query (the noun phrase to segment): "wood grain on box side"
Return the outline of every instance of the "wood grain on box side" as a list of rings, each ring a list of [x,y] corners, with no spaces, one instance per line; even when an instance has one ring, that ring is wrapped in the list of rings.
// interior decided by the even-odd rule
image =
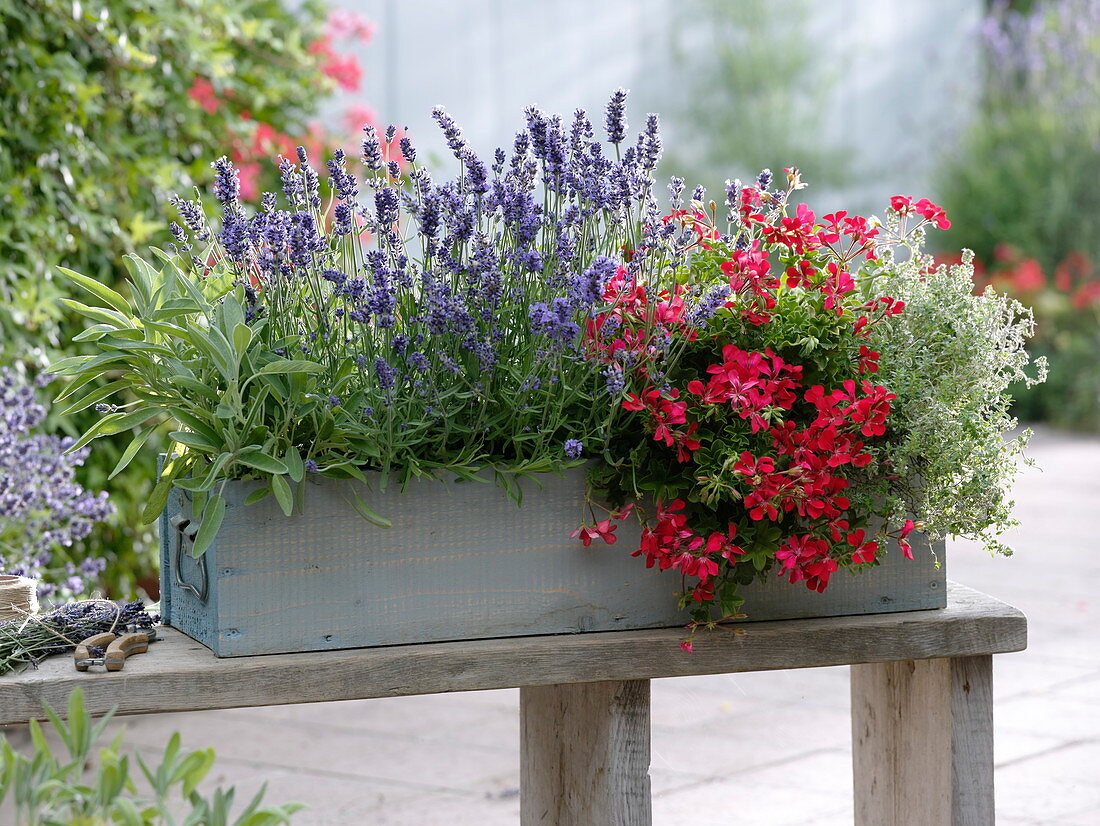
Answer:
[[[522,509],[491,484],[415,481],[405,491],[373,489],[326,479],[305,485],[304,510],[286,518],[271,498],[245,508],[242,500],[254,486],[240,482],[227,487],[228,512],[207,559],[211,580],[209,601],[205,607],[171,583],[171,624],[210,645],[221,656],[528,635],[682,626],[687,618],[677,607],[678,576],[647,569],[640,559],[629,556],[640,540],[637,525],[629,521],[619,529],[617,545],[584,547],[568,533],[583,520],[583,471],[543,476],[540,488],[528,483]],[[878,568],[853,576],[838,574],[823,595],[776,580],[745,587],[746,608],[752,620],[867,613],[941,607],[944,603],[944,571],[935,569],[930,551],[912,563],[894,552]],[[356,515],[349,501],[352,485],[374,511],[393,521],[391,529],[377,528]]]
[[[147,655],[136,657],[121,673],[75,673],[70,658],[50,658],[36,670],[0,677],[0,723],[20,722],[41,714],[42,700],[61,708],[73,687],[83,687],[91,713],[102,713],[117,705],[122,714],[255,706],[594,681],[621,680],[990,654],[1021,650],[1026,646],[1026,620],[1020,611],[977,591],[951,584],[946,609],[898,613],[746,624],[744,634],[712,633],[698,636],[692,655],[678,649],[682,630],[666,629],[527,637],[222,659],[189,638],[168,628]]]

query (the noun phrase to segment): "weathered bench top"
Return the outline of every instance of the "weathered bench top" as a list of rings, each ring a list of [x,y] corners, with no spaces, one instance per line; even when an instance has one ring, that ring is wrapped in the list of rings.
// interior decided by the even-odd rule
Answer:
[[[697,634],[694,654],[679,650],[683,629],[667,629],[527,637],[223,659],[173,629],[163,629],[163,638],[117,673],[75,672],[71,657],[53,657],[36,670],[0,677],[0,725],[40,717],[43,700],[60,709],[72,688],[83,687],[88,709],[96,715],[116,706],[120,714],[149,713],[357,699],[442,692],[738,672],[981,655],[1022,650],[1026,645],[1026,619],[1020,611],[975,590],[950,582],[947,608],[938,610],[743,624],[743,635],[721,631]]]

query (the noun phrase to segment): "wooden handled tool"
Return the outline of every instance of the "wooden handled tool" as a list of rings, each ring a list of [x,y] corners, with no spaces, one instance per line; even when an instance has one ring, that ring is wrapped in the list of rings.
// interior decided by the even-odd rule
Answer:
[[[105,666],[107,671],[119,671],[123,669],[127,657],[136,654],[147,652],[151,639],[150,635],[144,632],[126,633],[109,644],[104,657]]]
[[[97,634],[87,638],[77,645],[74,652],[74,658],[75,666],[78,671],[87,671],[93,660],[100,659],[94,656],[92,649],[104,649],[117,638],[113,632],[106,632]]]
[[[82,671],[87,671],[91,666],[104,665],[109,672],[119,671],[123,669],[127,657],[148,651],[149,644],[157,639],[155,629],[126,633],[116,639],[114,634],[98,635],[82,643],[84,655],[89,655],[91,646],[96,645],[95,640],[108,643],[104,655],[100,657],[85,656],[76,658],[76,669]],[[76,654],[82,653],[79,646]]]

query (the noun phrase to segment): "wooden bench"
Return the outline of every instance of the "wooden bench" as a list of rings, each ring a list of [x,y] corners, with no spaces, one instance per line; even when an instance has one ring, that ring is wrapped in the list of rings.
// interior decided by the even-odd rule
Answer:
[[[116,706],[121,715],[314,702],[515,687],[521,688],[521,809],[523,826],[639,826],[650,823],[650,678],[852,664],[852,712],[856,823],[865,826],[986,826],[994,823],[992,725],[992,654],[1022,650],[1026,645],[1026,619],[1018,610],[974,590],[951,583],[946,610],[745,624],[745,634],[713,633],[698,636],[693,654],[679,650],[680,629],[533,637],[223,659],[170,628],[161,641],[118,673],[77,673],[70,658],[53,658],[36,671],[0,678],[0,723],[19,723],[40,716],[43,701],[62,708],[71,689],[82,686],[90,712],[102,713]]]

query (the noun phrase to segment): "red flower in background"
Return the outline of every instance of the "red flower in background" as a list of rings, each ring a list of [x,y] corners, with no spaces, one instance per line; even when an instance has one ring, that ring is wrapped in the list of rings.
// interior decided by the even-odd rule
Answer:
[[[340,55],[328,49],[319,52],[324,59],[321,65],[321,71],[327,76],[333,79],[346,91],[359,91],[363,75],[363,71],[357,59],[352,55]]]
[[[212,84],[205,78],[196,76],[193,80],[187,95],[209,114],[212,114],[217,111],[220,105],[220,101]]]
[[[1034,302],[1038,294],[1049,290],[1068,297],[1071,309],[1078,311],[1100,305],[1100,282],[1096,279],[1092,263],[1086,255],[1078,251],[1071,252],[1055,266],[1052,277],[1047,274],[1035,258],[1027,257],[1010,245],[1002,243],[995,248],[992,267],[987,269],[981,260],[974,259],[974,273],[975,289],[980,290],[989,285],[1020,298],[1025,304]],[[936,263],[959,263],[961,254],[937,256]],[[1044,322],[1041,317],[1038,324],[1043,328]]]
[[[1028,258],[1011,270],[1008,277],[1013,289],[1022,293],[1038,292],[1047,286],[1047,280],[1041,266],[1035,258]]]
[[[282,133],[269,123],[254,120],[248,109],[238,109],[238,116],[243,123],[254,124],[246,137],[236,139],[229,154],[239,171],[241,198],[246,201],[254,200],[260,193],[260,181],[265,162],[277,161],[279,157],[292,157],[300,144],[313,154],[319,154],[323,146],[333,142],[317,124],[310,123],[308,134],[293,136]],[[361,85],[363,70],[355,55],[338,52],[332,43],[337,40],[351,40],[368,41],[374,34],[374,25],[360,14],[336,8],[330,13],[322,36],[309,45],[308,52],[318,57],[320,70],[345,90],[357,91]],[[206,113],[214,114],[227,104],[235,108],[240,105],[228,95],[220,96],[209,79],[198,76],[193,79],[187,95]],[[341,117],[342,124],[349,133],[356,133],[365,125],[375,125],[376,113],[367,106],[357,104],[348,108]]]

